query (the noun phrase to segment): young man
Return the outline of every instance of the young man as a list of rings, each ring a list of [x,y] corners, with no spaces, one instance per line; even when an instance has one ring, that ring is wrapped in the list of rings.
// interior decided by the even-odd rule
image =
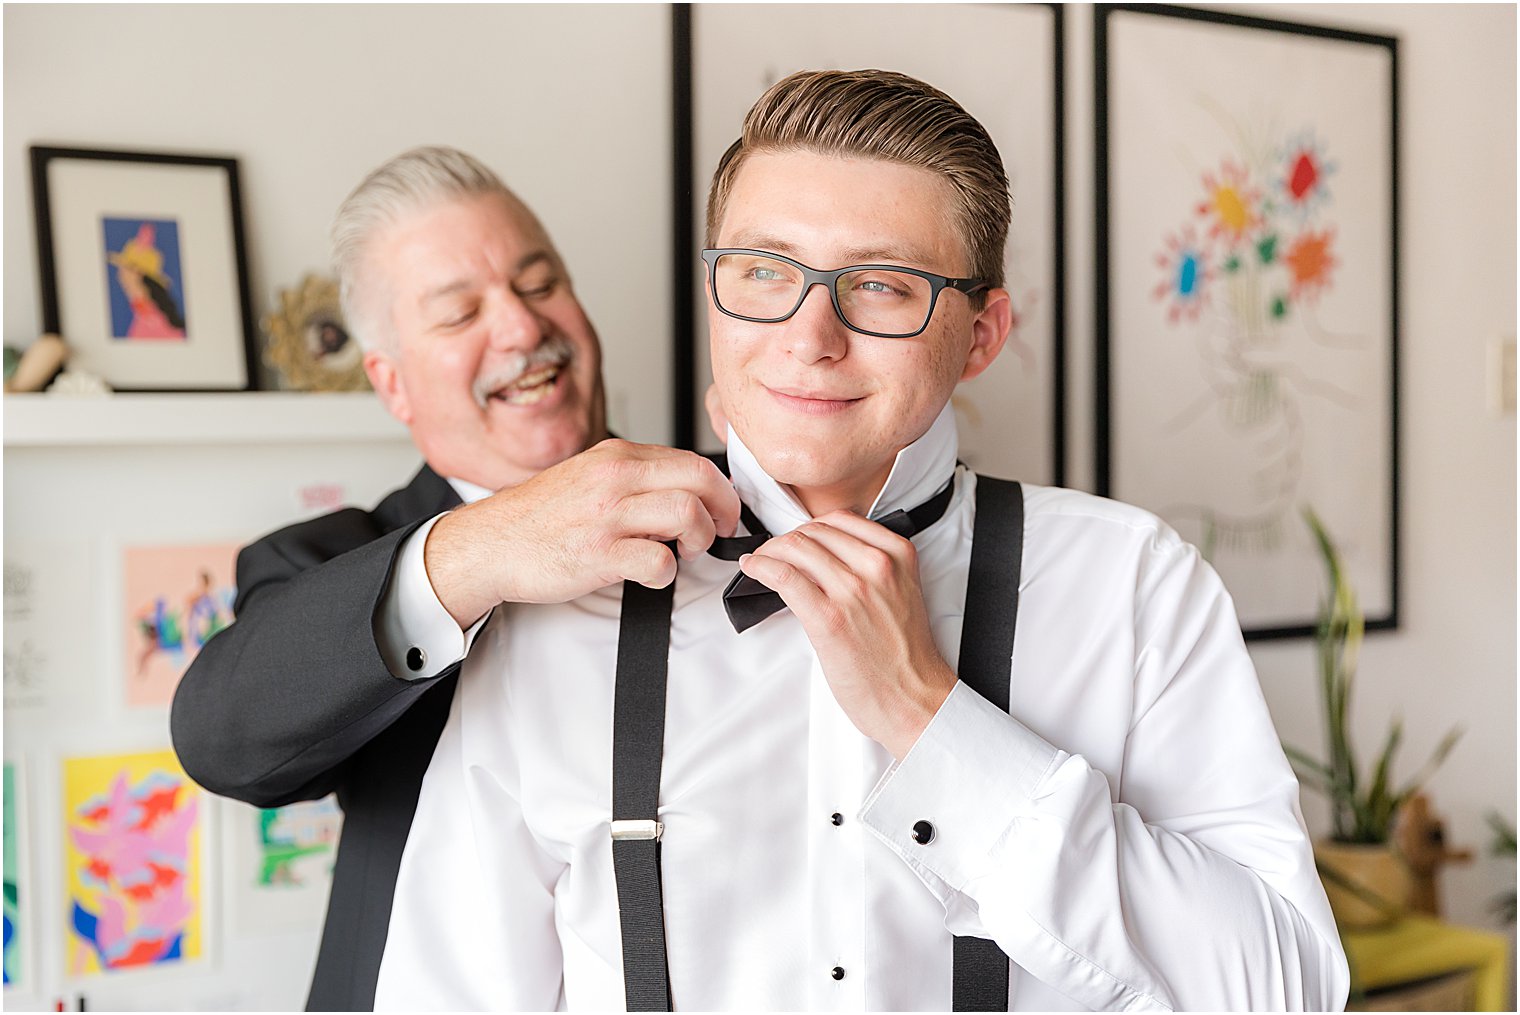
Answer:
[[[670,600],[629,583],[556,605],[499,608],[471,651],[422,785],[373,996],[379,1008],[767,1008],[942,1009],[958,1004],[1025,1009],[1326,1009],[1344,1003],[1347,972],[1297,809],[1297,786],[1278,745],[1225,591],[1198,553],[1146,512],[1068,491],[996,484],[958,468],[950,391],[994,359],[1010,325],[1000,268],[1008,218],[1007,184],[996,150],[980,126],[948,97],[901,74],[810,72],[783,80],[758,101],[715,177],[709,208],[708,286],[715,375],[731,425],[728,460],[753,539],[714,545],[778,595],[778,613],[718,555],[683,561]]]
[[[739,509],[734,493],[713,464],[689,453],[606,440],[599,345],[554,245],[531,211],[480,162],[455,149],[432,147],[404,152],[372,172],[343,204],[334,223],[335,261],[350,327],[366,348],[365,365],[377,395],[410,432],[427,463],[411,481],[371,511],[349,508],[269,534],[244,549],[238,559],[236,622],[208,643],[179,685],[170,719],[175,747],[188,773],[209,790],[265,807],[336,793],[346,814],[323,941],[309,1000],[312,1009],[368,1009],[391,912],[391,884],[407,841],[420,785],[454,694],[459,665],[483,616],[502,601],[561,601],[625,578],[666,585],[676,567],[663,539],[698,553],[720,528],[731,531]]]

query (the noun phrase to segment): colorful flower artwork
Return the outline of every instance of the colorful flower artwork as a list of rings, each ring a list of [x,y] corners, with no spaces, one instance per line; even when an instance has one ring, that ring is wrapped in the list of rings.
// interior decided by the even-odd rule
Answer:
[[[1333,284],[1335,227],[1318,221],[1329,212],[1329,179],[1336,169],[1312,130],[1304,129],[1274,146],[1271,157],[1263,163],[1226,156],[1219,161],[1219,169],[1202,173],[1201,194],[1190,217],[1164,238],[1154,261],[1163,274],[1152,295],[1165,304],[1169,322],[1195,321],[1204,307],[1212,305],[1246,325],[1262,321],[1281,321],[1289,317],[1296,305],[1314,301]]]
[[[1183,319],[1196,320],[1204,306],[1207,293],[1211,290],[1215,272],[1208,250],[1200,240],[1194,227],[1190,223],[1166,238],[1163,250],[1156,257],[1157,266],[1162,269],[1163,279],[1154,292],[1156,299],[1168,300],[1168,319],[1173,322]]]
[[[123,563],[126,610],[126,702],[133,706],[168,705],[181,676],[205,642],[232,622],[236,544],[126,548]]]
[[[202,894],[200,852],[202,796],[181,769],[172,751],[68,759],[64,765],[67,972],[75,976],[176,963],[196,958],[202,953]]]
[[[1281,545],[1302,491],[1303,428],[1301,402],[1304,397],[1322,398],[1343,406],[1348,402],[1336,388],[1289,371],[1282,351],[1290,344],[1284,328],[1319,334],[1311,311],[1334,288],[1339,260],[1329,187],[1337,167],[1314,131],[1306,128],[1286,137],[1258,142],[1217,158],[1216,169],[1201,172],[1198,197],[1173,230],[1165,233],[1153,261],[1160,274],[1151,292],[1176,337],[1197,350],[1212,409],[1225,432],[1253,442],[1243,456],[1255,460],[1237,505],[1196,506],[1202,531],[1193,534],[1211,560],[1221,547],[1246,552],[1273,552]],[[1177,416],[1182,424],[1195,421],[1207,411],[1191,405]]]
[[[1312,130],[1305,129],[1287,139],[1280,150],[1272,183],[1281,208],[1301,218],[1308,218],[1329,202],[1331,195],[1327,179],[1339,168],[1325,155],[1325,147]]]

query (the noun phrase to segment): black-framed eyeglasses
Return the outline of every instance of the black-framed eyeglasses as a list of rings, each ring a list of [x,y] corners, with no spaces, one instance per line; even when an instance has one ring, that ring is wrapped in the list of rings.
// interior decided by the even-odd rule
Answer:
[[[947,288],[971,295],[991,285],[982,279],[948,277],[896,265],[853,265],[829,271],[816,270],[779,254],[753,249],[727,248],[702,250],[715,303],[723,314],[750,322],[775,323],[792,318],[814,285],[826,286],[837,316],[850,330],[873,337],[910,338],[922,333],[929,323],[940,292]]]

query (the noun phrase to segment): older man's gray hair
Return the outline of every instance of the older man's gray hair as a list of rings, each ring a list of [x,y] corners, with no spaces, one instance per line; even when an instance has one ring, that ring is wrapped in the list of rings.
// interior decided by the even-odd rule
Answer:
[[[517,199],[494,172],[469,154],[447,146],[422,146],[400,153],[370,173],[343,202],[335,217],[331,231],[333,267],[339,284],[342,309],[348,328],[366,349],[390,349],[395,342],[389,307],[381,302],[363,274],[369,245],[374,236],[408,214],[448,201],[489,194],[501,195],[517,204]]]

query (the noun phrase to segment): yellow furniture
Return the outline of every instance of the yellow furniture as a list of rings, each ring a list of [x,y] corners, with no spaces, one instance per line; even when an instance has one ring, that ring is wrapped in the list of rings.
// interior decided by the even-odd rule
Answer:
[[[1469,971],[1474,979],[1474,1011],[1507,1011],[1509,953],[1508,940],[1501,934],[1447,924],[1426,915],[1408,915],[1385,929],[1343,931],[1343,940],[1357,986],[1368,993],[1412,984],[1454,973]]]

